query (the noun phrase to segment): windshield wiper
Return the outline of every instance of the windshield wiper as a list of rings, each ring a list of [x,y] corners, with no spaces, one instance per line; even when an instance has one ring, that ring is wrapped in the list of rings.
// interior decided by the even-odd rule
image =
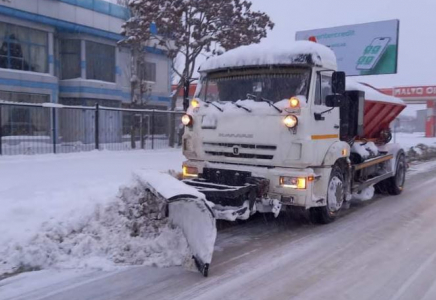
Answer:
[[[269,104],[269,106],[274,108],[280,113],[284,112],[279,108],[270,100],[266,99],[262,97],[261,96],[258,100],[258,101],[265,102]]]
[[[248,99],[252,100],[256,100],[257,98],[257,96],[255,95],[247,93],[249,94],[246,95]]]
[[[266,99],[262,97],[258,97],[252,94],[247,94],[247,97],[252,100],[258,101],[265,102],[269,104],[269,106],[274,108],[280,113],[284,112],[279,108],[270,100]]]
[[[246,107],[240,105],[235,102],[232,102],[232,104],[233,104],[237,107],[245,110],[250,113],[252,112],[252,110]]]
[[[204,101],[204,102],[213,106],[219,110],[221,112],[223,112],[223,109],[218,106],[212,102],[210,101]]]

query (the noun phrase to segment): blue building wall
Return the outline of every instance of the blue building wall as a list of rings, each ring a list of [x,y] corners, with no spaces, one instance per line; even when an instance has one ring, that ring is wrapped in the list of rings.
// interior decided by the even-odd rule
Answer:
[[[110,100],[126,103],[131,102],[130,71],[130,51],[117,47],[117,43],[122,37],[119,33],[122,25],[129,16],[129,12],[127,8],[101,0],[11,0],[11,3],[1,2],[0,7],[0,22],[41,30],[48,33],[47,73],[41,73],[0,68],[0,90],[9,92],[47,95],[50,102],[58,102],[65,98],[74,98]],[[87,64],[85,46],[87,42],[94,42],[109,45],[115,47],[115,82],[108,82],[96,80],[90,80],[86,78],[86,68]],[[156,81],[152,86],[152,93],[148,97],[150,105],[168,106],[170,101],[170,62],[162,50],[148,48],[149,52],[146,56],[146,60],[156,65]],[[80,39],[82,43],[82,56],[81,60],[82,76],[78,78],[66,80],[60,79],[59,72],[62,63],[59,58],[59,43],[61,39]]]
[[[128,9],[122,6],[110,3],[111,2],[100,0],[59,0],[59,1],[80,7],[91,10],[118,18],[126,20],[130,15]]]

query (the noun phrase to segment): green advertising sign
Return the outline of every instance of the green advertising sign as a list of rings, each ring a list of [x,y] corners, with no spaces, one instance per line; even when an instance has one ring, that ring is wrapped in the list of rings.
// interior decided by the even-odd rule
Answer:
[[[397,73],[399,31],[399,20],[385,21],[338,27],[297,32],[296,37],[297,40],[308,40],[310,36],[315,36],[318,42],[329,47],[335,52],[338,63],[338,69],[345,72],[351,76],[368,75],[389,74],[393,74]]]

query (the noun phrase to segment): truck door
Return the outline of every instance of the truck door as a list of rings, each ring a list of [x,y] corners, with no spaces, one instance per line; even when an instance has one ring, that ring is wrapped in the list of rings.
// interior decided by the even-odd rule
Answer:
[[[333,143],[339,140],[339,131],[340,127],[339,112],[339,108],[330,108],[325,105],[326,96],[332,94],[331,79],[331,74],[325,72],[316,74],[316,86],[314,100],[312,107],[313,126],[311,126],[311,139],[314,146],[315,152],[316,165],[321,165],[322,162],[327,151]]]

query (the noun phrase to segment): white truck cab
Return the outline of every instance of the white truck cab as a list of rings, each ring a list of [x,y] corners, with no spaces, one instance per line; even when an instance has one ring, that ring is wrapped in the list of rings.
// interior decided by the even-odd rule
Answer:
[[[245,46],[208,60],[200,68],[201,77],[195,97],[182,121],[186,125],[183,140],[183,152],[187,159],[183,166],[185,182],[196,187],[207,195],[207,199],[220,206],[245,207],[243,219],[255,211],[271,211],[277,214],[282,206],[296,206],[309,210],[318,222],[327,223],[333,220],[345,202],[350,200],[353,193],[358,193],[377,184],[391,190],[395,180],[397,191],[402,190],[404,183],[405,162],[400,147],[386,146],[388,140],[364,140],[363,127],[365,92],[371,88],[353,83],[354,94],[345,94],[345,74],[337,71],[336,57],[329,48],[313,42],[300,41],[293,44],[267,48],[259,45]],[[389,101],[401,107],[406,106],[399,100],[390,96]],[[357,118],[342,116],[351,111]],[[382,104],[389,96],[380,96]],[[390,136],[385,127],[382,136]],[[377,91],[369,91],[374,95]]]

